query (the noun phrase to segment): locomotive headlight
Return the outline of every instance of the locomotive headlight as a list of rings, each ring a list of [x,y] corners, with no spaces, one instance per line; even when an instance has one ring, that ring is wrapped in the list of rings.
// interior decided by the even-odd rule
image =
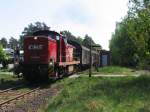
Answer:
[[[54,60],[52,59],[50,59],[49,64],[49,66],[53,66],[54,64]]]
[[[51,63],[50,61],[49,65],[53,65],[52,61]]]
[[[34,39],[37,40],[37,37],[35,35]]]

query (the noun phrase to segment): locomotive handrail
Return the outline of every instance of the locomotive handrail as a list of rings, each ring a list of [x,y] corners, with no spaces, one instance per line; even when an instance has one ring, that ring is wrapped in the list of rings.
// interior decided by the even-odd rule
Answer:
[[[80,59],[79,57],[74,57],[72,56],[72,57],[69,56],[59,56],[60,58],[69,58],[70,60],[69,61],[79,61]],[[71,58],[71,59],[70,58]]]

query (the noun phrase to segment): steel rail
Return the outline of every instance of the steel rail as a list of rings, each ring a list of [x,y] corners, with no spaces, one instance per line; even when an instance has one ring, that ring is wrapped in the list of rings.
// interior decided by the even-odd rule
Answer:
[[[21,87],[25,86],[23,85],[25,84],[14,87],[10,88],[0,91],[0,94],[6,92],[7,92],[14,89]]]
[[[0,103],[0,107],[3,105],[8,103],[19,98],[24,97],[24,96],[33,92],[41,88],[39,87],[35,89],[34,89],[23,94],[17,96],[6,101],[2,101],[4,102]]]

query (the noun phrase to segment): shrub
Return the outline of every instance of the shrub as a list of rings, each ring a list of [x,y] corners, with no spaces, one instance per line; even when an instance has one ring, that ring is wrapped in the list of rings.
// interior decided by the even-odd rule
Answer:
[[[0,44],[0,64],[1,62],[3,66],[5,69],[8,63],[8,56],[6,54],[3,50],[2,46]]]
[[[150,70],[150,52],[147,52],[145,57],[140,61],[139,66],[141,69],[145,69]]]

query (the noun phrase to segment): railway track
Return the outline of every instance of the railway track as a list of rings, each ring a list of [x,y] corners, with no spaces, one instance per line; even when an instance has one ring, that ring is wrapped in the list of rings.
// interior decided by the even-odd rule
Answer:
[[[48,100],[49,99],[50,99],[58,93],[61,88],[61,86],[59,85],[55,85],[56,84],[52,85],[37,86],[39,85],[35,86],[37,87],[32,88],[32,90],[27,91],[21,94],[16,95],[6,100],[1,102],[0,100],[0,112],[29,112],[27,111],[37,112],[38,109],[42,106],[47,104]]]
[[[6,99],[1,101],[0,99],[0,112],[6,111],[8,108],[8,107],[13,106],[18,103],[16,102],[19,101],[17,102],[21,101],[25,99],[25,97],[27,97],[32,94],[35,96],[35,94],[40,93],[35,91],[37,91],[41,88],[39,87],[37,87],[33,89],[26,92],[21,93],[23,92],[20,93],[20,95],[17,91],[15,94],[17,95],[12,96],[13,91],[12,94],[10,91],[11,98],[6,98]],[[8,92],[14,88],[12,88],[8,89],[0,92],[3,93]],[[3,98],[3,95],[1,94],[0,94],[0,97],[2,95]]]
[[[0,90],[0,95],[3,93],[5,93],[15,89],[20,88],[26,85],[23,84],[21,85],[20,85],[13,87],[3,90]]]
[[[26,110],[24,109],[26,108],[38,108],[38,106],[36,106],[41,104],[38,102],[44,102],[44,97],[45,99],[54,95],[58,92],[59,88],[60,87],[55,87],[51,89],[51,86],[47,87],[43,87],[41,84],[40,87],[38,83],[38,85],[32,85],[32,87],[26,86],[29,84],[23,84],[18,86],[17,86],[3,90],[0,90],[0,112],[7,112],[12,111],[10,110],[15,110],[15,111],[16,112],[21,112],[19,111],[21,110],[17,111],[15,109],[19,107],[21,105],[26,105],[21,107],[24,111],[25,110],[24,112],[28,111]],[[31,90],[29,90],[23,91],[25,92],[20,91],[19,87],[20,88],[22,89],[23,85],[24,86]],[[29,101],[33,101],[34,102],[32,102]],[[37,102],[37,104],[34,103]],[[31,102],[30,103],[29,103],[27,102]]]

